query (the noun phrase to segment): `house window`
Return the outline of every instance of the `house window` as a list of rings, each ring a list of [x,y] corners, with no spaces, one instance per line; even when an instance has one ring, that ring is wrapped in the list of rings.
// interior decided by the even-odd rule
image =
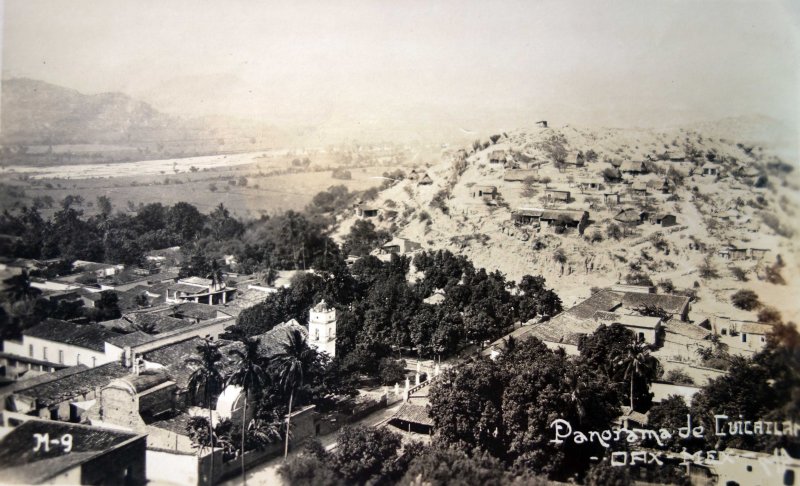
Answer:
[[[43,360],[47,360],[47,346],[43,347]]]
[[[794,470],[786,469],[784,475],[783,480],[783,484],[786,486],[793,486],[795,483],[795,474]]]
[[[34,357],[34,348],[33,344],[29,344],[29,357]]]
[[[59,350],[58,353],[58,360],[59,364],[63,364],[64,362],[64,354],[63,350]]]
[[[752,472],[752,467],[751,465],[747,465],[746,470],[747,468],[747,472]]]
[[[741,341],[744,343],[747,342],[747,335],[746,333],[742,333]]]
[[[721,329],[721,335],[727,335],[727,329],[723,329],[725,328]]]
[[[645,334],[643,332],[639,332],[638,334],[639,336],[639,340],[641,341],[645,341]]]

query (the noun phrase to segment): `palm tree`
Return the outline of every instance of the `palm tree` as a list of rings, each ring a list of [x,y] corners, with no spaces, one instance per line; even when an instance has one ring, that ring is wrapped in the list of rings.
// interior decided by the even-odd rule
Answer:
[[[581,424],[586,415],[586,409],[583,397],[586,386],[587,374],[578,368],[570,367],[564,378],[565,380],[566,389],[564,393],[564,397],[567,402],[574,404],[578,416],[579,424]]]
[[[619,357],[618,364],[625,367],[624,378],[630,380],[630,407],[633,412],[634,409],[634,384],[635,378],[639,377],[650,378],[655,374],[658,366],[658,360],[650,354],[650,346],[641,341],[635,341],[629,345],[623,355]]]
[[[10,277],[2,282],[7,286],[3,291],[11,302],[34,299],[34,298],[41,294],[41,290],[31,286],[31,282],[27,271],[23,270],[20,274]]]
[[[219,370],[219,362],[222,358],[218,344],[213,342],[211,338],[206,338],[201,346],[196,347],[200,358],[192,357],[185,362],[190,366],[197,366],[190,376],[188,385],[191,396],[196,397],[202,386],[205,396],[205,404],[209,409],[209,438],[212,454],[210,473],[211,482],[214,482],[214,443],[212,403],[215,395],[219,394],[225,381]]]
[[[242,474],[243,484],[246,484],[244,457],[246,429],[246,422],[247,402],[251,391],[258,390],[268,385],[268,376],[265,367],[262,365],[264,360],[259,353],[259,343],[258,339],[247,337],[241,337],[240,339],[244,349],[234,349],[229,352],[238,359],[237,367],[228,378],[227,384],[241,386],[244,396],[244,402],[242,416],[242,431],[241,446]]]
[[[212,282],[212,286],[215,290],[221,287],[224,282],[224,278],[222,270],[216,260],[212,259],[210,264],[210,268],[209,272],[207,276]]]
[[[284,458],[288,457],[288,448],[290,433],[290,424],[294,393],[298,387],[303,385],[305,372],[316,354],[308,345],[306,338],[299,329],[294,329],[288,333],[286,342],[283,343],[283,349],[271,358],[272,363],[277,368],[280,384],[285,391],[289,391],[289,397],[286,432],[285,437],[285,449]]]

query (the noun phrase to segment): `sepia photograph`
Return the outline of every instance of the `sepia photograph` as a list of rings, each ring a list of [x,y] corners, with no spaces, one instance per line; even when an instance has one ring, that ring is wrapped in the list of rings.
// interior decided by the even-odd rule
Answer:
[[[800,39],[800,3],[790,0],[539,0],[296,0],[0,0],[0,484],[167,486],[634,486],[800,486]]]

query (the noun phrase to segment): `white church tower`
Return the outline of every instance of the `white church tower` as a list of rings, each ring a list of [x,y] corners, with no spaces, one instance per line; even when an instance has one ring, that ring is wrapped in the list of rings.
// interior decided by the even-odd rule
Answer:
[[[310,346],[321,352],[326,352],[330,357],[335,357],[336,331],[336,310],[329,305],[323,300],[311,309],[309,315],[309,334],[308,341]]]

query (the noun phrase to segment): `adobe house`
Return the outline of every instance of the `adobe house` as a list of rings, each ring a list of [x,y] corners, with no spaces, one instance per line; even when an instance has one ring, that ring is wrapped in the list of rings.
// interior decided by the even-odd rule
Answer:
[[[770,251],[768,248],[751,248],[750,251],[750,257],[756,260],[763,260],[767,255]]]
[[[632,175],[636,175],[643,174],[647,172],[646,168],[643,162],[639,161],[624,161],[620,167],[620,171],[625,174]]]
[[[629,186],[628,191],[633,197],[643,197],[647,195],[647,190],[646,185],[639,183],[635,183]]]
[[[727,260],[736,261],[747,260],[747,248],[739,248],[731,244],[727,244],[718,251],[718,255],[722,258]]]
[[[523,208],[512,212],[511,216],[511,220],[518,226],[535,224],[539,223],[543,210],[541,209],[527,209]]]
[[[662,178],[664,179],[652,180],[647,182],[646,186],[654,191],[659,192],[665,194],[669,193],[671,191],[672,185],[667,178]]]
[[[568,191],[552,189],[546,189],[544,192],[546,198],[556,201],[565,202],[565,203],[570,201],[570,192]]]
[[[369,218],[378,216],[379,210],[378,208],[367,204],[363,202],[355,205],[355,210],[356,216],[363,218]]]
[[[686,160],[686,156],[684,152],[680,151],[665,151],[664,155],[665,159],[674,162],[683,162]]]
[[[669,227],[673,226],[677,224],[677,220],[675,215],[668,213],[659,213],[654,215],[652,219],[653,224],[660,225],[663,227]]]
[[[548,126],[548,122],[545,120],[541,120],[543,121],[538,121],[536,122],[537,126],[539,126],[543,128],[547,128]]]
[[[379,250],[380,254],[395,254],[404,255],[415,251],[421,249],[421,245],[406,238],[396,237],[390,241],[381,246]]]
[[[500,150],[495,150],[488,155],[488,159],[490,164],[504,163],[506,160],[506,155],[504,151]]]
[[[613,219],[618,222],[631,226],[640,224],[646,220],[648,215],[647,213],[634,208],[626,208],[621,210],[617,213]]]
[[[473,197],[482,197],[480,198],[495,200],[498,194],[497,186],[487,185],[477,185],[473,187]]]
[[[700,172],[701,176],[719,176],[720,172],[719,167],[711,163],[707,163],[700,167]]]
[[[606,205],[615,205],[620,203],[620,198],[619,193],[614,192],[616,193],[604,193],[603,196],[603,200]]]
[[[434,182],[433,181],[427,173],[419,180],[418,185],[430,185]]]
[[[578,153],[572,154],[565,159],[564,164],[566,165],[574,166],[577,168],[585,166],[585,157],[583,153],[579,151]]]
[[[600,180],[585,180],[578,183],[579,188],[583,191],[598,191],[602,190],[603,186]]]

